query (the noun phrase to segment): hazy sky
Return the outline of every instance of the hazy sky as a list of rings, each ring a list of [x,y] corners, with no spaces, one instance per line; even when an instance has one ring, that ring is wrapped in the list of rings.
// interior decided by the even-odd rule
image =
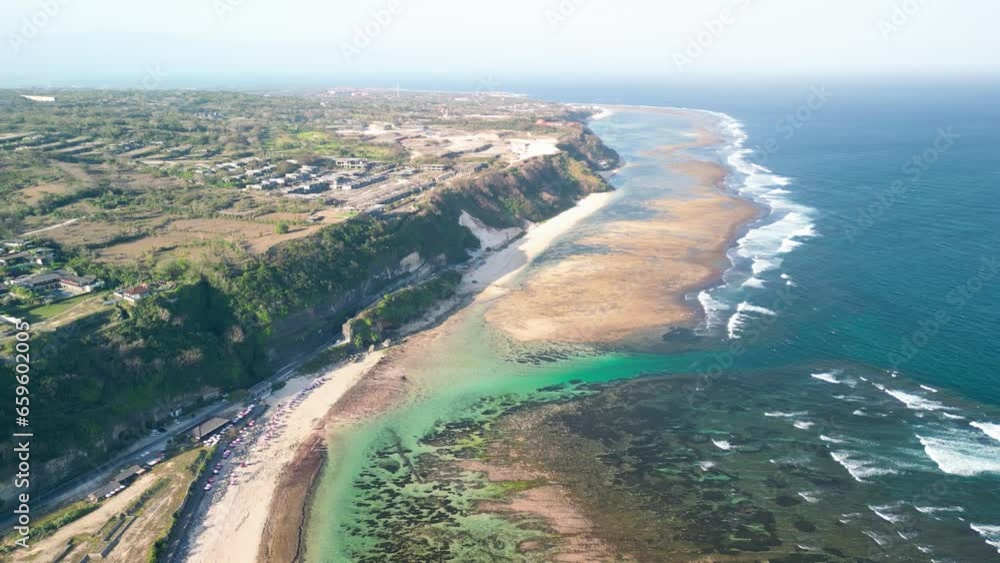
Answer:
[[[665,77],[739,72],[765,73],[905,73],[947,70],[997,73],[1000,68],[1000,2],[990,0],[376,0],[4,0],[0,16],[0,80],[21,77],[55,83],[68,76],[126,76],[245,73],[416,74],[516,72],[546,76],[636,74]]]

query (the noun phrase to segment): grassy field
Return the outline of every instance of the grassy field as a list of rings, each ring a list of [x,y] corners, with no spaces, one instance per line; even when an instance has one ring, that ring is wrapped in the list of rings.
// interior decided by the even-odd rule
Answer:
[[[74,297],[61,301],[12,313],[15,316],[23,318],[33,325],[43,323],[47,325],[57,322],[65,315],[71,312],[80,312],[84,310],[96,310],[102,308],[101,302],[110,295],[111,291],[103,291]],[[98,305],[95,309],[93,305]]]

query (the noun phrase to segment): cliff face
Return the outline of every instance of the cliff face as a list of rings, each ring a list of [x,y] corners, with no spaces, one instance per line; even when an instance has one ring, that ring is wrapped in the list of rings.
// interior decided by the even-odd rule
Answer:
[[[594,173],[586,163],[564,153],[525,161],[514,167],[463,180],[436,193],[421,212],[415,216],[400,218],[375,218],[391,241],[370,262],[374,265],[357,284],[316,296],[293,312],[275,321],[268,342],[268,358],[272,367],[284,365],[298,354],[306,353],[335,338],[343,322],[380,295],[404,285],[423,279],[449,265],[466,261],[468,251],[479,248],[478,238],[460,223],[464,212],[495,228],[522,226],[526,221],[539,222],[564,211],[589,194],[609,189],[605,181]],[[303,260],[321,260],[324,253],[306,253]],[[278,255],[300,255],[288,247],[277,251]],[[419,268],[413,268],[413,256],[421,256]],[[285,257],[285,268],[292,267]],[[311,244],[307,238],[301,245]]]
[[[593,170],[609,170],[619,167],[622,162],[620,155],[602,142],[600,138],[588,128],[581,126],[579,134],[576,135],[560,144],[559,148],[566,152],[570,157],[585,163]]]
[[[608,158],[618,158],[585,128],[566,139],[560,154],[537,158],[455,183],[434,193],[420,212],[410,215],[360,216],[275,249],[237,272],[225,272],[139,303],[116,322],[107,317],[101,326],[81,330],[71,325],[60,333],[39,338],[38,345],[46,350],[45,359],[33,364],[33,410],[47,415],[37,419],[36,433],[54,437],[36,454],[39,460],[74,460],[51,465],[60,470],[32,476],[38,491],[86,465],[94,465],[156,426],[152,414],[175,403],[195,390],[210,387],[231,391],[248,388],[271,375],[275,369],[333,339],[345,321],[386,292],[419,280],[447,266],[467,261],[469,251],[479,247],[479,239],[459,221],[465,211],[491,227],[504,228],[545,220],[568,208],[587,194],[611,189],[596,172]],[[0,453],[0,465],[7,467],[15,460]],[[131,430],[118,436],[112,429],[124,425]],[[86,453],[66,456],[70,450]]]
[[[321,299],[315,303],[274,322],[266,344],[268,363],[272,368],[279,368],[296,359],[338,339],[341,335],[344,322],[362,308],[385,293],[428,276],[447,265],[446,257],[442,254],[426,260],[414,253],[401,260],[371,274],[365,283],[344,292],[332,292],[327,299]],[[414,256],[420,261],[416,264],[412,263]]]

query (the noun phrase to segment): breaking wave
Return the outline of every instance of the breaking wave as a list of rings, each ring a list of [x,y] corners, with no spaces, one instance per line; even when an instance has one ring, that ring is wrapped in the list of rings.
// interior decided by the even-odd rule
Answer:
[[[716,112],[708,112],[719,119],[721,128],[729,143],[721,153],[731,171],[727,182],[729,188],[740,196],[766,209],[763,218],[743,236],[729,254],[733,267],[724,277],[726,281],[722,286],[702,292],[698,298],[705,312],[705,326],[701,332],[713,333],[725,326],[730,339],[737,339],[748,320],[748,311],[732,306],[739,298],[734,295],[747,288],[757,290],[766,289],[768,280],[763,276],[782,267],[785,256],[800,247],[805,241],[819,236],[814,221],[815,209],[791,201],[792,192],[785,188],[793,182],[752,161],[754,150],[745,147],[749,138],[743,123],[728,115]],[[723,323],[721,313],[735,309],[728,321]],[[786,275],[782,275],[786,286],[795,286]]]

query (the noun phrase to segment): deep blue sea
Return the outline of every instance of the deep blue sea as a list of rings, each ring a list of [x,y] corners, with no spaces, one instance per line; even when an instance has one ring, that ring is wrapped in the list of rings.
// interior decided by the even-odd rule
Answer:
[[[800,443],[782,454],[771,451],[768,464],[812,472],[797,495],[815,508],[814,521],[836,510],[843,532],[825,530],[822,540],[801,532],[803,552],[816,551],[823,541],[846,540],[859,531],[870,539],[869,558],[881,560],[995,561],[1000,540],[1000,384],[1000,173],[996,166],[1000,135],[1000,89],[996,82],[943,80],[936,82],[811,81],[690,88],[608,85],[599,90],[537,95],[565,100],[699,108],[721,113],[720,132],[731,144],[714,157],[733,168],[728,187],[769,210],[733,247],[724,282],[697,295],[707,315],[700,333],[721,339],[720,352],[699,368],[707,412],[692,406],[688,415],[736,439],[715,441],[722,450],[746,445],[740,462],[745,493],[760,467],[749,450],[760,439],[757,419],[739,414],[747,407],[768,419],[786,421],[790,433],[767,430],[775,443]],[[594,125],[612,144],[627,116]],[[679,411],[668,395],[677,391],[668,385],[660,390],[662,412]],[[796,431],[813,433],[821,449],[812,449]],[[636,397],[656,396],[656,382]],[[838,482],[838,472],[847,472],[853,484]],[[821,469],[829,458],[841,468]],[[758,494],[774,485],[761,480]],[[825,483],[818,474],[841,484]]]
[[[558,457],[536,456],[583,504],[594,503],[599,534],[643,561],[746,560],[815,561],[1000,561],[1000,220],[1000,172],[996,167],[1000,135],[1000,78],[735,80],[676,84],[628,80],[520,81],[492,77],[488,86],[553,101],[702,109],[720,143],[688,151],[728,167],[727,189],[759,205],[763,216],[735,238],[723,279],[688,296],[705,314],[694,334],[667,335],[661,349],[541,366],[499,362],[472,374],[460,358],[435,364],[437,377],[453,380],[447,392],[360,429],[339,453],[344,469],[329,473],[313,512],[332,516],[312,521],[314,560],[382,560],[380,553],[425,546],[421,515],[458,514],[453,535],[439,538],[443,550],[478,544],[480,515],[455,500],[466,483],[436,464],[433,452],[417,456],[422,486],[414,490],[405,464],[398,463],[401,435],[420,451],[444,452],[481,418],[519,416],[556,395],[573,404],[548,418],[532,439]],[[592,129],[633,163],[612,180],[628,196],[657,186],[657,147],[676,142],[688,130],[675,115],[625,110],[592,122]],[[401,80],[403,89],[476,91],[482,80]],[[520,520],[512,527],[489,527],[489,543],[520,554]],[[538,384],[538,393],[511,397]],[[495,352],[488,342],[466,343]],[[445,412],[462,419],[445,425]]]
[[[1000,405],[1000,255],[1000,103],[1000,81],[946,78],[939,81],[809,80],[769,84],[743,83],[676,87],[663,84],[583,84],[572,87],[536,87],[527,93],[557,100],[701,108],[726,113],[741,123],[746,134],[747,161],[762,165],[789,181],[781,203],[802,205],[815,236],[803,237],[794,252],[783,254],[781,267],[768,272],[790,276],[801,299],[782,316],[773,329],[781,334],[782,353],[805,359],[847,360],[898,371],[919,382],[956,391],[973,400]],[[766,303],[774,297],[748,286],[743,293],[752,301]],[[807,226],[794,218],[771,236],[787,235]],[[782,285],[767,274],[765,288]]]

